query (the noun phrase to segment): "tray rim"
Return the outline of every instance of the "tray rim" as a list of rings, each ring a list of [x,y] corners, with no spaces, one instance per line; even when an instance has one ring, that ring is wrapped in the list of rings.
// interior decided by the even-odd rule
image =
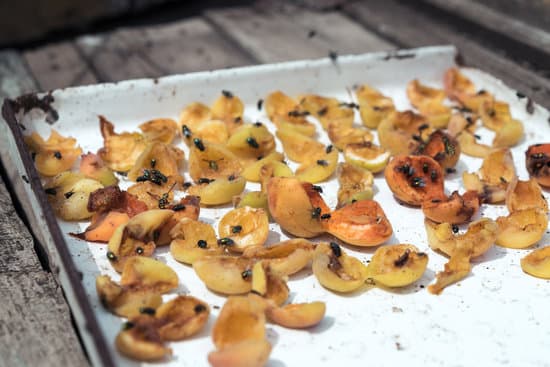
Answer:
[[[44,221],[60,262],[56,263],[55,258],[50,252],[50,246],[41,243],[47,255],[56,280],[64,290],[74,292],[74,297],[65,296],[72,314],[76,317],[75,310],[84,317],[80,324],[76,319],[78,330],[83,342],[83,347],[91,363],[97,362],[106,367],[116,366],[115,359],[107,340],[103,333],[81,280],[82,276],[69,252],[68,247],[54,213],[42,188],[41,178],[27,150],[24,140],[23,128],[18,116],[22,108],[24,114],[35,108],[40,109],[53,120],[50,124],[57,120],[57,111],[51,107],[57,93],[64,99],[74,93],[79,98],[88,91],[92,91],[98,87],[124,89],[132,83],[143,82],[157,84],[161,81],[178,81],[183,83],[187,80],[199,79],[207,79],[217,76],[230,77],[235,73],[244,74],[272,71],[274,69],[280,70],[322,66],[336,61],[328,57],[313,59],[307,59],[213,70],[171,75],[158,78],[144,78],[56,89],[46,92],[28,93],[12,99],[4,99],[1,109],[1,115],[13,137],[17,150],[16,154],[21,161],[32,193],[42,213],[31,213],[40,221]],[[454,54],[457,65],[459,53],[454,45],[442,45],[359,54],[338,56],[338,61],[351,62],[360,60],[365,62],[399,60],[425,55],[441,53]],[[63,282],[63,277],[67,278],[67,283]]]

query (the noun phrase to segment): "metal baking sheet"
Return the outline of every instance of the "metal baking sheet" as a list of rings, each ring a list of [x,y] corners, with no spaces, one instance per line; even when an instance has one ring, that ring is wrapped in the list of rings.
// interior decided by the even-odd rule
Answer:
[[[122,357],[114,347],[114,339],[123,320],[108,313],[101,305],[95,291],[95,277],[101,273],[120,279],[106,260],[106,246],[77,240],[67,234],[83,230],[88,222],[70,223],[55,219],[40,186],[40,181],[22,141],[22,136],[35,131],[46,137],[53,127],[64,135],[75,137],[84,151],[96,151],[102,144],[98,120],[100,113],[113,122],[117,131],[135,131],[140,123],[158,117],[176,118],[182,108],[195,100],[209,105],[224,90],[230,90],[246,103],[245,121],[263,121],[273,129],[264,112],[256,109],[257,100],[278,89],[290,95],[312,93],[336,97],[343,101],[352,102],[351,87],[366,82],[392,97],[399,110],[411,108],[405,93],[406,83],[415,78],[431,86],[441,87],[444,70],[455,65],[456,49],[450,45],[386,53],[379,53],[231,69],[58,90],[42,95],[34,95],[3,104],[3,117],[8,124],[0,124],[3,156],[12,162],[13,178],[20,192],[20,199],[29,203],[37,231],[47,247],[53,268],[58,274],[93,365],[137,366],[141,364]],[[402,364],[413,366],[517,366],[550,366],[550,315],[547,311],[550,294],[550,282],[528,276],[522,272],[518,260],[528,252],[494,247],[475,262],[470,276],[436,296],[429,294],[425,287],[433,282],[435,273],[443,268],[446,258],[430,250],[426,240],[421,210],[399,205],[393,198],[381,174],[375,176],[376,195],[394,228],[394,235],[387,243],[413,243],[431,257],[423,278],[409,287],[391,290],[367,287],[355,293],[341,296],[324,289],[307,270],[289,281],[292,302],[325,301],[328,313],[320,325],[308,330],[290,330],[268,323],[267,336],[274,348],[267,365],[273,367],[304,365],[391,366]],[[524,122],[525,138],[512,151],[519,178],[528,179],[523,155],[528,145],[550,140],[549,112],[521,96],[490,75],[476,69],[462,68],[478,88],[487,90],[510,105],[513,117]],[[170,343],[175,355],[157,366],[207,366],[207,352],[214,349],[209,333],[220,309],[213,307],[209,322],[200,334],[186,341]],[[207,301],[210,305],[222,307],[225,298],[209,291],[197,277],[191,267],[175,262],[166,248],[158,248],[154,256],[170,265],[179,274],[180,286],[176,291],[165,296],[166,301],[179,293],[188,293]],[[462,155],[454,173],[444,183],[449,193],[461,187],[461,172],[478,170],[482,160]],[[215,225],[230,206],[201,209],[201,219]],[[338,183],[334,177],[322,185],[326,202],[334,208]],[[493,218],[508,213],[503,205],[483,205],[481,215]],[[346,250],[366,263],[375,249],[346,246]],[[287,239],[276,223],[271,223],[268,244]],[[481,130],[481,140],[490,144],[491,132]],[[318,127],[319,140],[328,144],[327,135]],[[537,246],[550,244],[548,232]],[[177,145],[187,151],[185,145],[178,140]],[[247,190],[255,189],[254,184],[248,184]]]

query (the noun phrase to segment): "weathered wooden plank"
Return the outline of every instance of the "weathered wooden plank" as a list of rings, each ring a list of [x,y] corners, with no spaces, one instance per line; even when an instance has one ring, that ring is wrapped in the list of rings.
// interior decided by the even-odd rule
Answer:
[[[16,51],[10,50],[0,51],[0,100],[6,97],[13,97],[36,90],[37,86],[36,82],[27,69],[20,55]]]
[[[28,273],[20,273],[0,274],[0,329],[0,366],[84,366],[88,364],[71,324],[70,314],[61,292],[50,274],[42,272],[32,272]]]
[[[423,0],[456,16],[462,17],[480,26],[504,35],[519,42],[550,55],[550,33],[544,30],[525,23],[520,20],[497,11],[489,7],[471,0]]]
[[[26,51],[23,55],[31,71],[38,82],[41,90],[45,91],[53,89],[85,84],[92,84],[97,82],[98,80],[72,42],[61,42],[48,45],[34,50]]]
[[[28,231],[16,213],[15,209],[8,192],[1,177],[0,178],[0,245],[2,253],[0,257],[0,273],[27,271],[25,272],[42,271],[41,266],[33,247],[33,240]]]
[[[144,50],[142,41],[143,37],[143,29],[138,28],[134,29],[127,29],[123,28],[111,33],[100,35],[79,37],[76,41],[76,45],[88,60],[99,80],[103,82],[114,82],[129,79],[154,77],[158,77],[162,75],[162,70],[149,62],[143,55]]]
[[[382,2],[374,0],[366,0],[349,4],[343,7],[347,14],[382,35],[404,47],[415,47],[439,44],[453,44],[458,47],[464,63],[484,70],[503,80],[509,85],[527,95],[535,101],[546,107],[550,107],[550,81],[533,71],[527,69],[503,56],[497,52],[475,42],[471,38],[452,29],[442,22],[415,11],[412,7],[390,0]]]
[[[322,13],[305,10],[296,11],[296,7],[287,7],[276,9],[267,9],[261,12],[257,9],[240,7],[209,11],[205,13],[206,18],[218,27],[220,31],[233,39],[260,62],[274,62],[327,56],[331,52],[342,54],[385,50],[393,48],[391,44],[374,35],[336,12]]]
[[[240,50],[229,43],[209,24],[201,18],[189,18],[182,21],[166,25],[147,27],[143,29],[143,41],[144,57],[165,73],[181,73],[239,66],[250,64],[253,60]]]
[[[550,8],[548,0],[505,0],[507,1],[499,0],[474,0],[478,3],[481,3],[486,6],[488,6],[502,13],[505,13],[530,25],[545,29],[545,30],[550,32]]]

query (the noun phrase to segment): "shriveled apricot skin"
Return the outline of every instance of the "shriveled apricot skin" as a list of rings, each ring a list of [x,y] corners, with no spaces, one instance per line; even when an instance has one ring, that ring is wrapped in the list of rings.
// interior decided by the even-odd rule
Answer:
[[[468,191],[460,196],[456,190],[447,198],[436,198],[424,201],[422,205],[422,211],[427,218],[438,223],[446,222],[454,224],[458,224],[468,222],[478,212],[480,205],[480,201],[478,193],[475,191]]]
[[[327,232],[350,244],[358,246],[375,246],[381,244],[391,237],[393,231],[392,227],[383,210],[377,202],[372,200],[360,200],[339,209],[331,213],[331,217],[324,223]]]

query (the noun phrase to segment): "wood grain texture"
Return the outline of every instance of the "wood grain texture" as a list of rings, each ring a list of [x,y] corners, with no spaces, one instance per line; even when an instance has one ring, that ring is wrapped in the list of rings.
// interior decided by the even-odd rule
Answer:
[[[459,16],[480,26],[501,34],[550,55],[550,33],[542,29],[530,25],[513,17],[497,11],[489,7],[471,0],[423,0],[450,13],[455,16]]]
[[[150,63],[143,55],[144,50],[142,40],[144,31],[140,28],[133,29],[121,29],[107,34],[83,36],[76,39],[76,45],[87,59],[100,82],[114,82],[129,79],[158,77],[162,75],[162,71],[158,68]]]
[[[84,366],[88,364],[72,326],[69,311],[62,294],[50,274],[42,272],[0,274],[0,296],[2,300],[0,307],[0,366]]]
[[[40,48],[24,52],[23,55],[31,71],[37,80],[41,90],[45,91],[59,88],[96,83],[98,79],[90,69],[86,61],[81,55],[72,42],[59,42],[61,43],[50,44]]]
[[[12,201],[2,179],[0,177],[0,245],[2,249],[2,255],[0,258],[0,273],[15,272],[26,272],[41,271],[42,269],[39,261],[33,247],[33,240],[30,234],[15,211]]]
[[[453,44],[459,49],[463,62],[467,65],[477,67],[501,79],[511,87],[520,91],[545,107],[550,107],[550,81],[535,72],[525,68],[495,51],[475,42],[467,36],[451,29],[444,23],[417,12],[411,7],[392,0],[382,2],[375,0],[367,0],[348,4],[344,8],[347,14],[378,33],[404,47],[416,47],[440,44]]]
[[[10,50],[2,50],[0,53],[0,103],[3,98],[10,97],[15,97],[25,93],[28,93],[36,90],[37,86],[36,82],[27,69],[22,57],[16,51]]]
[[[274,62],[312,58],[325,57],[331,52],[336,52],[340,54],[359,53],[392,49],[394,46],[362,28],[337,12],[320,13],[288,6],[275,9],[233,8],[209,11],[205,13],[206,18],[214,24],[225,34],[239,44],[250,54],[260,62]]]
[[[170,24],[143,28],[143,37],[144,57],[166,74],[181,73],[249,65],[253,60],[240,50],[226,40],[209,24],[205,20],[196,17]]]

